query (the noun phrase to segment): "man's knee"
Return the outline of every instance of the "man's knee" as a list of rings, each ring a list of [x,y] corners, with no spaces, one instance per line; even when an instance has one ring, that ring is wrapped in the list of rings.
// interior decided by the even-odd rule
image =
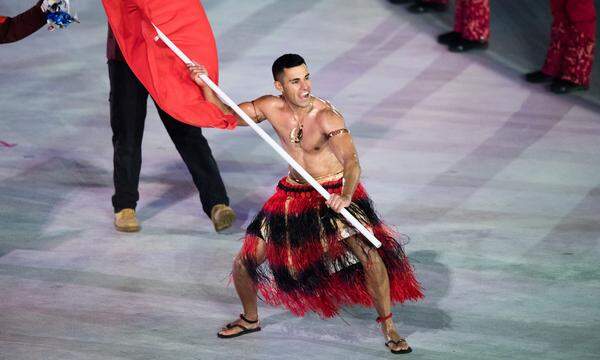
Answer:
[[[236,273],[241,273],[246,272],[246,269],[245,260],[239,255],[235,257],[233,264],[233,272]]]
[[[381,257],[375,248],[370,248],[366,251],[368,251],[367,255],[367,259],[368,263],[375,267],[379,267],[384,266],[384,263]]]
[[[359,260],[363,264],[368,263],[370,258],[370,253],[372,248],[368,245],[358,236],[353,236],[345,240],[346,243],[350,248],[353,253]]]
[[[381,267],[384,263],[376,248],[367,243],[364,239],[356,237],[354,239],[355,244],[353,248],[357,249],[355,252],[360,261],[364,265],[377,268]]]

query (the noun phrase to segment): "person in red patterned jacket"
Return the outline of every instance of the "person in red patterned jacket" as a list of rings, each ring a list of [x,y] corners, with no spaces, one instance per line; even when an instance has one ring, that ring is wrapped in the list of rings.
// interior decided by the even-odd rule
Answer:
[[[551,39],[545,62],[541,70],[535,71],[524,75],[527,81],[533,83],[551,83],[550,90],[558,94],[562,94],[578,90],[588,90],[594,55],[596,35],[596,10],[593,0],[552,0],[550,2],[553,19],[551,31]]]
[[[9,43],[18,41],[30,35],[38,30],[46,24],[46,17],[41,7],[42,1],[40,1],[30,9],[14,17],[10,17],[0,16],[0,43]]]

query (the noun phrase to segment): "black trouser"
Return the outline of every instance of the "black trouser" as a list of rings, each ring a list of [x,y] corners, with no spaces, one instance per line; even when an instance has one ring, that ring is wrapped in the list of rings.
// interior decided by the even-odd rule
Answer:
[[[141,164],[141,147],[147,107],[148,92],[139,81],[125,62],[110,60],[108,65],[110,84],[110,118],[113,135],[112,139],[114,151],[114,182],[115,192],[112,198],[115,213],[125,208],[135,208],[139,197],[138,187]],[[179,122],[163,111],[157,106],[158,113],[168,133],[191,174],[199,193],[204,212],[209,216],[213,206],[217,204],[229,204],[229,200],[217,165],[214,159],[210,148],[200,128],[192,126]]]

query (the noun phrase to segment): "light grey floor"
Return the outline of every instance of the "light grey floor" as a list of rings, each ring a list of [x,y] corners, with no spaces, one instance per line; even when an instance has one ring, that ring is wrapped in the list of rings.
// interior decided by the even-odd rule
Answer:
[[[410,359],[598,359],[600,355],[600,248],[600,123],[597,76],[592,90],[583,96],[557,97],[519,80],[520,73],[542,62],[549,18],[526,21],[528,13],[545,12],[545,1],[530,1],[524,11],[513,1],[495,1],[492,46],[486,54],[452,55],[436,44],[433,36],[447,28],[449,15],[416,17],[382,0],[262,1],[205,1],[220,48],[222,86],[234,99],[241,100],[271,91],[270,64],[282,52],[298,52],[306,56],[314,79],[314,93],[332,101],[345,115],[356,140],[364,171],[364,181],[385,220],[413,238],[406,247],[427,295],[424,301],[395,307],[399,327],[415,349]],[[49,33],[44,30],[21,42],[0,47],[0,223],[0,359],[374,359],[395,357],[384,349],[371,309],[351,308],[341,318],[324,321],[313,315],[297,319],[282,309],[261,306],[264,331],[235,340],[221,341],[214,336],[219,326],[234,318],[240,309],[227,276],[245,227],[285,170],[285,164],[246,128],[230,132],[206,130],[239,218],[233,230],[217,236],[201,210],[192,182],[153,109],[149,113],[145,134],[139,213],[144,228],[137,234],[119,234],[112,228],[112,153],[108,114],[108,84],[104,53],[106,24],[98,1],[76,1],[82,22],[65,31]],[[0,4],[0,13],[14,14],[28,6],[25,1],[6,0]]]

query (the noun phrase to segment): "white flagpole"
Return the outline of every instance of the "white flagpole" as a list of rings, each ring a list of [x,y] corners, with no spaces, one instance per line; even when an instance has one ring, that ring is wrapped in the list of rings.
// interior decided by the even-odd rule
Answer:
[[[327,200],[332,196],[299,164],[276,142],[261,128],[234,102],[206,75],[201,75],[200,78],[232,109],[265,141],[281,156],[314,188]],[[363,225],[351,214],[344,208],[340,213],[363,235],[377,248],[381,247],[381,242]],[[186,56],[160,29],[153,25],[160,39],[186,64],[191,64],[194,62]]]

